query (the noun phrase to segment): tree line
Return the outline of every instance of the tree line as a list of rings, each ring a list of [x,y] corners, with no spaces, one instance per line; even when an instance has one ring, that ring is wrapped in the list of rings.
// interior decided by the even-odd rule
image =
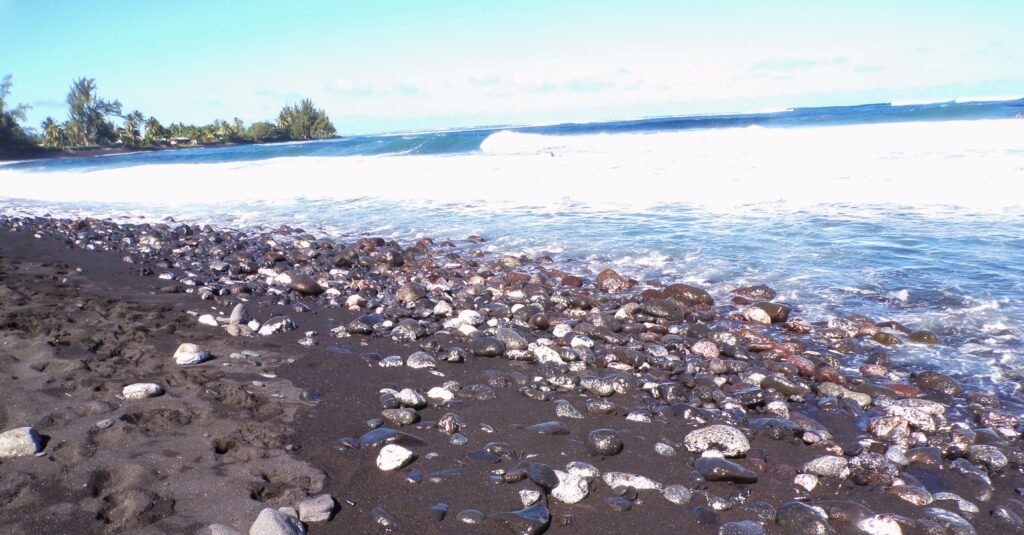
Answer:
[[[12,85],[11,74],[0,79],[0,148],[37,145],[54,149],[121,146],[136,147],[158,147],[184,144],[193,145],[321,139],[335,137],[336,129],[322,109],[318,109],[309,98],[283,108],[275,121],[258,121],[247,125],[238,117],[230,121],[218,119],[207,125],[196,125],[177,122],[165,126],[155,117],[145,115],[137,110],[126,112],[119,100],[108,100],[99,96],[95,79],[83,77],[73,80],[66,97],[68,108],[67,118],[63,122],[48,116],[41,124],[38,131],[21,126],[26,119],[27,105],[9,106],[7,101]]]

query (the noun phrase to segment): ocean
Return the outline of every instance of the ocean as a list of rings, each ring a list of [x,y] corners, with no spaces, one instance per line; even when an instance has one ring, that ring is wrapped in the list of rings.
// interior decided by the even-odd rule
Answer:
[[[938,368],[975,387],[1024,402],[1019,383],[1024,377],[1024,119],[1024,100],[888,104],[552,125],[490,127],[450,131],[372,135],[299,143],[221,147],[0,164],[0,213],[7,215],[101,216],[127,221],[207,222],[233,228],[270,228],[285,224],[343,240],[374,234],[407,242],[416,238],[459,239],[478,233],[489,241],[478,246],[499,253],[549,254],[568,271],[592,275],[608,267],[650,283],[684,282],[705,287],[724,305],[732,288],[761,283],[774,287],[799,317],[816,322],[857,314],[936,332],[945,342],[940,346],[904,345],[894,351],[894,360],[917,369]]]

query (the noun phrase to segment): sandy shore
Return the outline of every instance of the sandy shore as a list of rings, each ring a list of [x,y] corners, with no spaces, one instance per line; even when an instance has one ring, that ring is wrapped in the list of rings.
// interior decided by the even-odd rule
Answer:
[[[769,288],[742,288],[725,304],[688,287],[645,288],[614,273],[588,280],[547,269],[544,260],[494,255],[471,247],[476,242],[396,244],[374,239],[344,246],[287,229],[255,235],[174,225],[121,227],[99,221],[2,220],[0,233],[0,432],[30,426],[38,433],[37,452],[0,459],[0,523],[3,533],[251,533],[431,533],[984,533],[1023,531],[1020,421],[994,397],[965,391],[941,374],[909,374],[898,366],[899,344],[936,340],[862,318],[820,324],[772,303]],[[210,357],[197,364],[179,365],[173,356],[182,343],[198,344]],[[124,386],[154,382],[161,395],[125,400]],[[228,320],[239,303],[256,323]],[[867,367],[844,367],[844,360],[867,355]],[[384,471],[378,463],[391,460],[399,467]]]

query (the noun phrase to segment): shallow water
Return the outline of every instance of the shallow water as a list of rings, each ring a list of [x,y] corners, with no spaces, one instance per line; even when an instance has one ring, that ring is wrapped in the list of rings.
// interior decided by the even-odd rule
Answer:
[[[162,156],[92,158],[87,162],[0,166],[3,214],[101,215],[127,220],[173,218],[240,228],[271,227],[283,224],[342,239],[377,234],[407,242],[417,237],[462,238],[475,233],[488,237],[485,249],[503,253],[549,254],[574,272],[594,274],[607,266],[647,282],[687,282],[708,288],[720,303],[727,302],[730,288],[762,282],[776,289],[797,315],[814,322],[856,314],[936,332],[947,343],[941,347],[905,345],[895,349],[895,361],[949,371],[974,386],[1017,398],[1024,341],[1024,120],[916,122],[785,128],[759,127],[555,134],[489,131],[476,149],[445,154],[325,155],[331,142],[309,143],[310,156],[281,156],[281,146],[224,148],[214,160],[205,149]]]

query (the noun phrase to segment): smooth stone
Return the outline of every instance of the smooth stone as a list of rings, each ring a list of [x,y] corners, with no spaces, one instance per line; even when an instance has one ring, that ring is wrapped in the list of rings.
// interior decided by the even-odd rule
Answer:
[[[427,398],[412,388],[404,388],[396,394],[394,396],[401,405],[415,409],[420,409],[427,406]]]
[[[740,430],[728,425],[718,424],[692,431],[685,436],[684,443],[687,449],[692,452],[701,453],[710,450],[716,450],[728,457],[736,457],[744,455],[750,448],[750,443]]]
[[[530,463],[527,468],[526,472],[529,479],[541,487],[548,490],[555,488],[559,483],[559,479],[555,471],[548,465],[541,463]]]
[[[754,306],[766,312],[769,318],[771,323],[783,323],[787,321],[789,316],[790,311],[789,307],[778,303],[766,302],[760,302],[754,305]]]
[[[802,466],[800,471],[804,473],[824,477],[846,478],[849,474],[848,461],[845,457],[835,456],[821,456],[806,463]]]
[[[258,330],[258,334],[262,336],[269,336],[278,333],[291,331],[297,329],[297,325],[290,317],[284,316],[279,316],[266,320]]]
[[[667,457],[673,457],[677,454],[676,449],[672,446],[663,442],[659,442],[654,445],[655,452],[662,456]]]
[[[312,296],[321,294],[325,291],[314,278],[305,274],[293,274],[291,277],[291,281],[288,285],[289,288],[298,292],[304,295],[308,295]]]
[[[402,426],[412,425],[420,420],[420,415],[414,409],[408,408],[402,408],[400,409],[386,409],[381,412],[381,416],[390,423]]]
[[[399,521],[398,517],[388,511],[383,506],[377,505],[371,511],[371,517],[376,524],[388,530],[392,530],[398,527]]]
[[[428,353],[422,351],[418,351],[409,356],[406,361],[406,366],[413,369],[436,368],[436,359]]]
[[[177,364],[182,365],[191,365],[200,363],[209,359],[210,353],[199,346],[191,343],[182,343],[177,349],[174,354],[174,359]]]
[[[565,435],[570,433],[569,428],[563,422],[557,421],[551,421],[531,425],[526,428],[529,431],[544,435]]]
[[[924,509],[925,516],[944,527],[949,535],[975,535],[976,531],[970,523],[958,514],[936,507]]]
[[[605,503],[615,512],[625,512],[631,509],[633,502],[623,497],[617,496],[610,496],[604,498]]]
[[[135,383],[124,387],[122,391],[122,397],[127,400],[138,400],[158,396],[163,393],[163,389],[160,385],[153,383]]]
[[[916,331],[908,334],[908,339],[915,343],[935,345],[936,344],[941,344],[941,339],[933,333],[929,331]]]
[[[556,416],[561,418],[578,419],[583,419],[584,415],[567,400],[555,400],[555,408]]]
[[[670,485],[662,488],[662,496],[669,502],[679,505],[684,505],[689,504],[693,496],[693,491],[687,487],[682,485]]]
[[[425,441],[413,435],[390,428],[381,427],[370,431],[363,435],[359,440],[360,444],[364,447],[378,447],[387,444],[397,444],[407,446],[422,446],[427,444]]]
[[[736,463],[721,458],[711,457],[702,457],[695,462],[694,467],[707,481],[724,481],[747,484],[752,483],[756,483],[758,479],[757,474]]]
[[[209,314],[206,314],[199,316],[197,322],[203,325],[217,327],[219,325],[216,319],[213,315]]]
[[[496,524],[503,527],[517,535],[536,535],[544,532],[548,527],[550,523],[550,512],[543,504],[538,504],[518,511],[500,512],[490,515],[490,520]]]
[[[473,509],[467,509],[458,513],[455,518],[459,521],[468,524],[480,524],[486,520],[486,515],[481,511]]]
[[[524,507],[529,507],[539,502],[544,495],[539,491],[531,489],[520,489],[519,492],[520,501]]]
[[[590,491],[587,480],[583,477],[558,470],[554,470],[558,480],[558,484],[551,490],[551,496],[564,503],[573,504],[580,502],[588,496]]]
[[[611,456],[616,455],[623,450],[623,443],[617,431],[609,429],[597,429],[588,433],[586,441],[589,453],[593,455],[606,456]]]
[[[803,503],[794,501],[784,504],[777,510],[775,521],[787,535],[835,535],[836,531],[829,523],[826,515],[818,509]]]
[[[723,524],[719,527],[718,535],[765,535],[767,532],[762,524],[749,520],[731,522]]]
[[[245,304],[239,303],[233,308],[229,318],[229,324],[246,324],[252,319],[249,311]]]
[[[472,340],[469,345],[469,349],[474,355],[482,357],[495,357],[499,356],[505,352],[505,344],[496,338],[488,336],[482,336]]]
[[[644,476],[629,473],[612,471],[614,472],[605,472],[602,476],[603,480],[610,488],[631,486],[638,490],[662,490],[661,484]]]
[[[390,471],[400,469],[414,461],[416,457],[415,453],[397,444],[388,444],[381,448],[376,463],[379,469],[386,471]]]
[[[434,517],[435,521],[439,523],[443,521],[447,514],[449,510],[449,504],[441,502],[431,506],[430,511]]]
[[[11,458],[34,455],[42,450],[42,443],[41,438],[36,430],[32,427],[22,427],[5,431],[0,434],[0,459]]]
[[[275,509],[269,508],[264,508],[249,529],[249,535],[303,535],[307,532],[300,521]]]
[[[298,505],[299,519],[304,522],[311,523],[328,522],[336,510],[337,505],[334,499],[328,494],[321,494],[321,495],[304,500]]]

